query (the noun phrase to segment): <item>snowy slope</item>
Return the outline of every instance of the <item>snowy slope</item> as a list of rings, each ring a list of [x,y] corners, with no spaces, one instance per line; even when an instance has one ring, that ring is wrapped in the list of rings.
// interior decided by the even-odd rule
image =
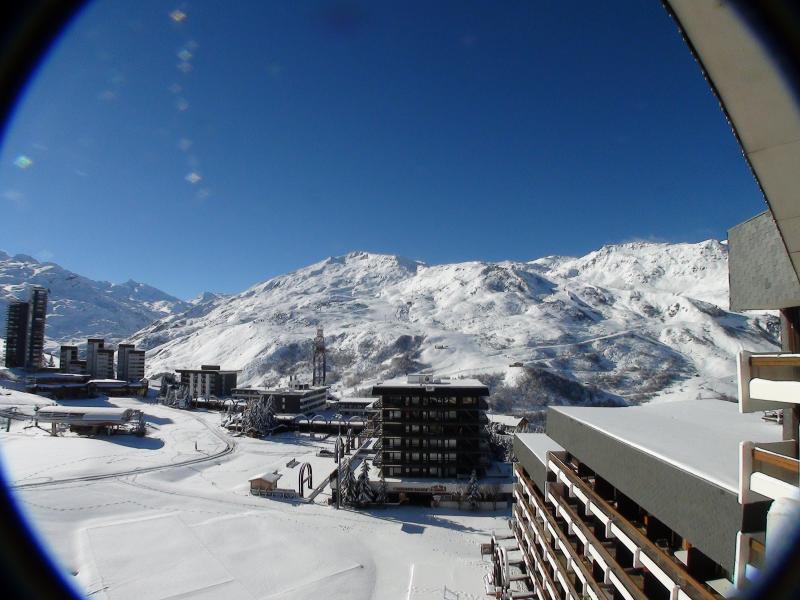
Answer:
[[[328,364],[338,388],[347,393],[379,380],[423,368],[450,375],[479,375],[491,385],[499,409],[525,410],[551,403],[585,404],[635,402],[678,392],[691,397],[734,394],[735,352],[742,347],[760,351],[776,347],[777,318],[764,314],[743,315],[727,311],[727,247],[716,240],[694,244],[636,243],[608,246],[580,258],[548,257],[528,262],[474,262],[430,266],[393,256],[359,252],[332,258],[258,284],[240,294],[209,302],[156,322],[134,335],[131,340],[146,348],[150,375],[208,362],[242,370],[240,384],[275,383],[290,372],[308,377],[311,339],[317,326],[324,326],[328,348]],[[509,366],[520,361],[525,368]]]
[[[104,337],[113,342],[121,339],[140,329],[155,320],[190,307],[189,303],[180,300],[150,286],[130,280],[121,284],[92,280],[69,271],[53,263],[42,263],[29,256],[21,255],[12,256],[0,251],[0,316],[4,324],[7,304],[11,300],[28,298],[30,285],[42,285],[50,290],[46,331],[47,339],[58,341],[85,341],[86,337],[95,336]]]

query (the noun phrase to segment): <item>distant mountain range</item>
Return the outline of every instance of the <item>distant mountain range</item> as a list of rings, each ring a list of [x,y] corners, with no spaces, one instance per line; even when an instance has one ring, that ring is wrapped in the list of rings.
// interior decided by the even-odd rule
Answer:
[[[727,246],[714,240],[693,244],[634,243],[608,246],[579,258],[552,256],[526,262],[471,262],[431,266],[395,256],[356,252],[326,260],[255,285],[239,294],[221,299],[212,298],[183,312],[166,315],[130,338],[146,350],[150,375],[207,362],[241,370],[241,384],[275,384],[290,373],[309,378],[312,340],[317,326],[325,327],[330,378],[345,393],[364,392],[370,383],[421,369],[454,376],[477,375],[491,386],[495,407],[504,410],[530,411],[551,403],[608,404],[645,401],[657,397],[734,397],[735,355],[739,348],[766,350],[777,348],[778,317],[768,314],[741,314],[728,311]]]
[[[187,303],[148,285],[130,281],[120,284],[89,280],[52,263],[41,263],[28,256],[0,254],[0,313],[10,298],[27,298],[27,288],[35,283],[51,289],[47,336],[52,342],[83,341],[91,335],[117,342],[126,339],[147,350],[148,375],[209,363],[242,370],[239,384],[276,384],[291,373],[307,379],[310,373],[311,341],[318,326],[324,327],[328,349],[329,379],[344,394],[363,393],[376,381],[420,370],[481,377],[491,388],[496,409],[529,412],[551,403],[614,404],[670,397],[732,397],[735,393],[735,354],[739,348],[766,350],[777,348],[778,318],[768,313],[734,314],[728,308],[727,246],[714,240],[693,244],[632,243],[606,246],[581,258],[552,256],[526,262],[471,262],[431,266],[396,256],[357,252],[331,258],[256,285],[234,296],[206,293]]]
[[[123,339],[160,318],[189,309],[192,305],[148,285],[130,280],[121,284],[92,280],[65,269],[54,263],[38,261],[32,257],[25,255],[11,256],[0,250],[0,315],[3,321],[3,330],[0,335],[4,335],[5,315],[8,302],[12,300],[27,300],[31,285],[40,285],[50,289],[46,334],[49,340],[66,343],[76,341],[85,343],[85,339],[92,336],[103,337],[113,342]]]

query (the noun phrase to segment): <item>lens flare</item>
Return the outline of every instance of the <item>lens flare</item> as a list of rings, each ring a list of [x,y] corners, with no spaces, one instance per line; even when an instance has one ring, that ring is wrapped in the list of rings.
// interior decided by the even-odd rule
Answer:
[[[23,154],[17,156],[13,163],[17,167],[22,170],[28,169],[30,167],[34,164],[34,161],[29,157]]]

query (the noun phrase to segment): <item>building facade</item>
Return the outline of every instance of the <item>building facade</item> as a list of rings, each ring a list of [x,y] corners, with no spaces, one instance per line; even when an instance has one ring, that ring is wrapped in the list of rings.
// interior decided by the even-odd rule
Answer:
[[[78,347],[73,345],[62,345],[60,348],[60,355],[59,370],[64,373],[81,374],[86,372],[86,361],[79,359]]]
[[[31,289],[31,296],[29,302],[30,307],[28,313],[28,341],[26,361],[26,367],[29,369],[37,369],[44,366],[43,355],[46,318],[48,297],[48,292],[44,287],[36,286]]]
[[[114,349],[105,347],[96,349],[95,356],[95,371],[92,375],[94,379],[115,379],[115,372],[114,357],[115,353]]]
[[[191,397],[196,398],[200,397],[207,398],[212,396],[219,397],[229,397],[236,387],[239,370],[221,370],[219,365],[202,365],[200,369],[176,369],[180,377],[180,385],[187,388]]]
[[[479,381],[470,379],[452,380],[424,375],[410,375],[405,379],[396,379],[373,386],[372,394],[381,398],[380,464],[386,477],[429,477],[444,478],[469,477],[474,470],[479,477],[484,475],[489,462],[485,412],[488,407],[486,400],[489,394],[488,388]]]
[[[46,318],[48,293],[46,289],[40,286],[34,286],[30,292],[30,298],[27,302],[21,301],[16,301],[9,303],[7,315],[6,330],[6,346],[5,361],[7,367],[22,367],[33,370],[43,367],[44,334]]]
[[[277,388],[264,388],[258,387],[233,389],[232,397],[247,400],[258,398],[267,398],[272,397],[274,412],[284,414],[311,414],[322,410],[326,408],[329,386],[312,386],[307,383],[303,384],[290,380],[289,387]]]
[[[735,404],[715,400],[699,401],[691,400],[631,407],[556,407],[549,409],[546,434],[517,434],[513,440],[516,457],[512,542],[496,545],[494,583],[499,593],[533,593],[537,598],[606,599],[609,591],[614,598],[653,599],[687,598],[708,600],[730,596],[737,586],[737,573],[742,570],[740,551],[742,535],[761,543],[769,504],[763,496],[741,499],[739,445],[752,437],[769,445],[781,439],[781,426],[762,420],[759,415],[741,415]]]
[[[98,377],[98,351],[104,348],[104,339],[100,338],[90,338],[87,340],[86,359],[86,367],[89,374],[94,377]]]
[[[119,344],[117,350],[117,378],[124,381],[139,381],[145,378],[145,350],[136,350],[134,344]]]
[[[27,331],[29,304],[26,302],[10,302],[8,307],[6,327],[5,352],[5,365],[8,367],[25,367],[26,356],[27,352]]]
[[[366,397],[348,397],[335,401],[329,402],[328,407],[337,414],[341,414],[343,417],[360,416],[364,417],[373,415],[377,410],[374,406],[378,398]]]

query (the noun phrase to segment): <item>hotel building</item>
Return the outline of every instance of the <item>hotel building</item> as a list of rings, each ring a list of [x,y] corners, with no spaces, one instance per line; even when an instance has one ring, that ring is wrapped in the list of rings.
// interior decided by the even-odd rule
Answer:
[[[230,396],[237,383],[238,370],[221,370],[219,365],[202,365],[200,369],[177,369],[176,371],[180,376],[180,385],[188,388],[190,396],[194,398],[202,397],[207,398],[212,396],[219,397],[225,397]]]
[[[145,350],[136,350],[134,344],[119,344],[117,350],[117,378],[124,381],[141,381],[145,376]]]
[[[485,411],[487,407],[488,388],[478,380],[437,378],[430,375],[410,375],[406,377],[383,382],[373,387],[372,394],[381,398],[381,434],[378,447],[379,461],[386,477],[421,477],[444,478],[469,477],[474,470],[480,478],[484,475],[489,464]]]
[[[312,386],[306,383],[298,383],[294,378],[290,378],[289,386],[280,388],[265,388],[261,387],[241,388],[233,389],[232,397],[248,400],[256,398],[266,399],[271,396],[273,400],[273,408],[276,413],[285,414],[309,414],[321,411],[326,408],[327,403],[329,386]]]
[[[6,330],[6,343],[5,361],[7,367],[23,367],[27,369],[34,370],[41,368],[43,364],[44,335],[47,309],[48,291],[39,285],[31,288],[29,301],[25,302],[17,301],[9,303],[7,315]]]

